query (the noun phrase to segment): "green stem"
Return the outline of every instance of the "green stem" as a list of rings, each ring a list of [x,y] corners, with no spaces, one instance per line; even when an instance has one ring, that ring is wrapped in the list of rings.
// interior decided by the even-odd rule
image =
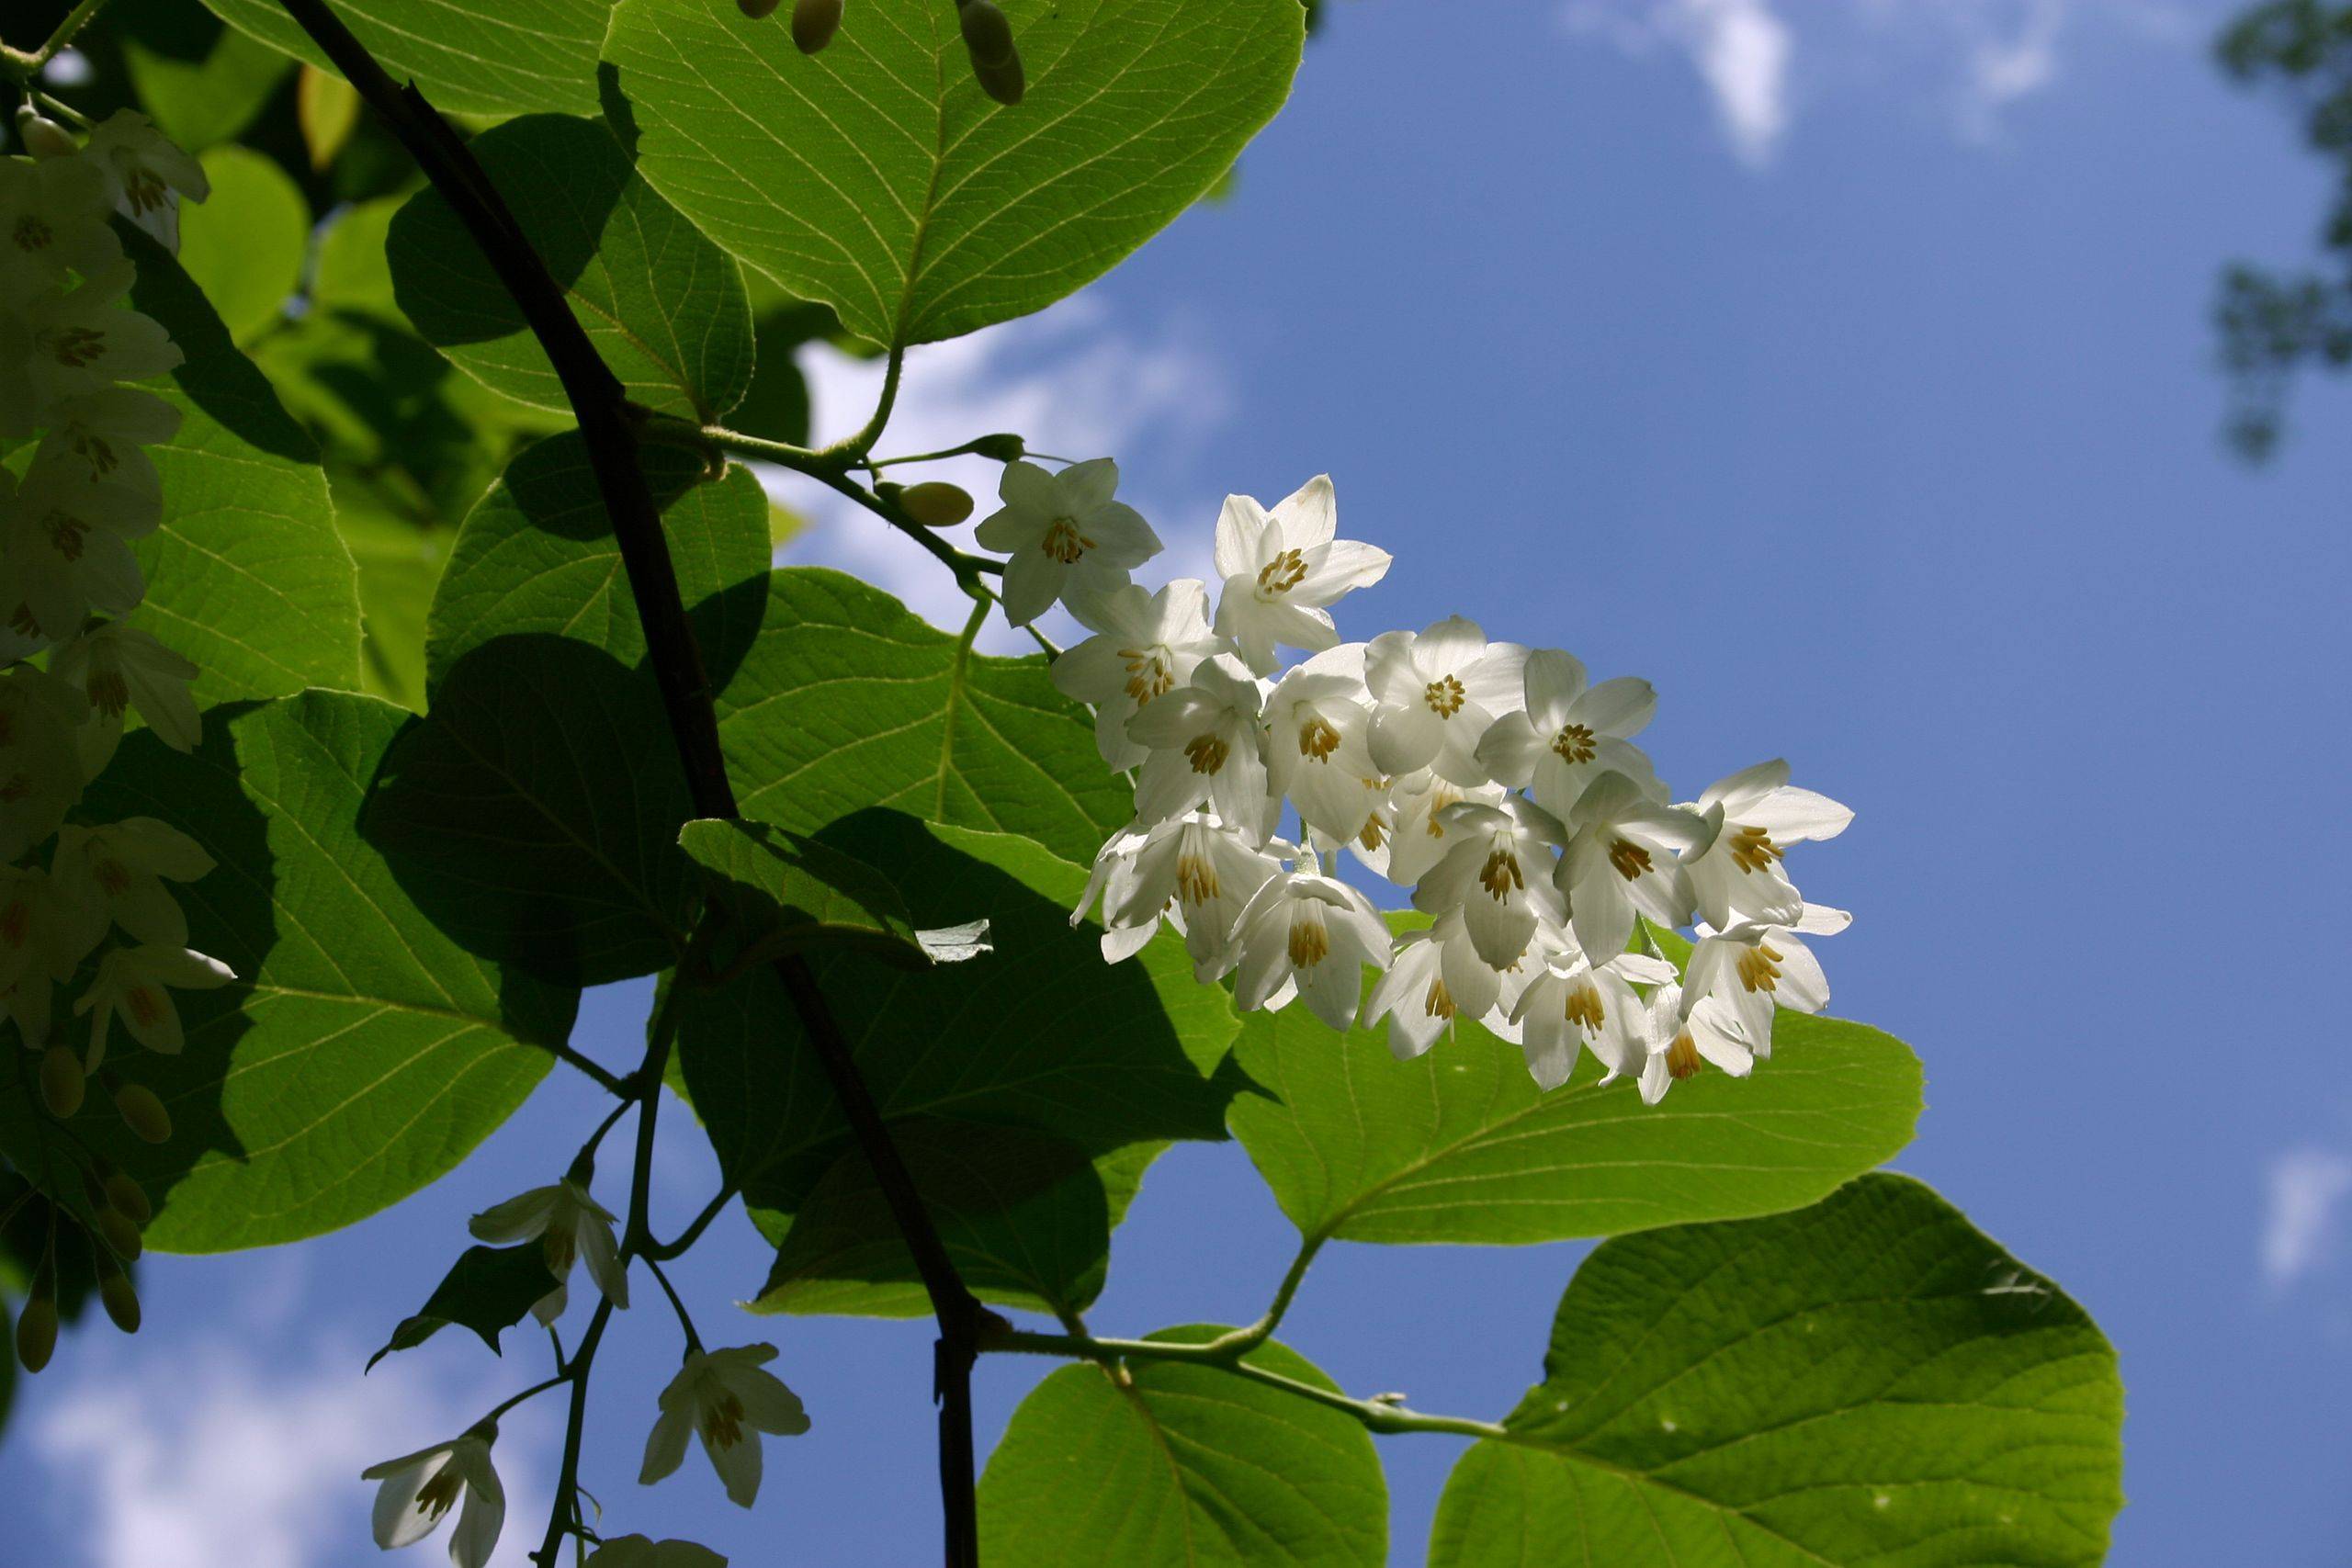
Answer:
[[[899,387],[904,359],[904,348],[894,344],[888,353],[885,379],[875,411],[864,427],[853,435],[822,449],[820,456],[846,465],[849,461],[864,457],[883,432],[894,409]]]
[[[644,1256],[644,1260],[671,1303],[687,1343],[689,1353],[700,1354],[704,1348],[687,1308],[658,1261],[650,1253]]]
[[[650,1260],[668,1261],[681,1256],[689,1249],[737,1193],[737,1189],[730,1183],[724,1186],[675,1239],[668,1243],[657,1243],[648,1247],[645,1255]]]
[[[81,30],[107,4],[108,0],[79,0],[41,47],[30,52],[8,48],[0,55],[0,65],[22,82],[29,82],[71,44]]]
[[[554,1047],[554,1054],[558,1059],[589,1077],[610,1093],[626,1097],[629,1091],[624,1080],[566,1043],[558,1043]]]
[[[480,1424],[485,1425],[495,1422],[509,1411],[531,1398],[571,1380],[568,1373],[560,1372],[515,1394],[502,1402],[486,1414]]]

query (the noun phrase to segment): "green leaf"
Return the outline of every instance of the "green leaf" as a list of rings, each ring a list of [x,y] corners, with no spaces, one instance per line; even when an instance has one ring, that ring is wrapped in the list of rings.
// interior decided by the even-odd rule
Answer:
[[[640,172],[707,234],[794,294],[834,305],[848,331],[879,344],[911,344],[951,337],[1045,307],[1108,270],[1208,189],[1287,96],[1304,30],[1297,0],[1005,0],[1029,82],[1025,100],[1012,108],[993,104],[978,88],[948,4],[852,5],[832,44],[815,58],[799,55],[783,27],[751,27],[707,0],[622,0],[605,50],[633,117]]]
[[[550,1293],[558,1283],[548,1264],[545,1247],[535,1241],[514,1247],[474,1246],[466,1250],[431,1294],[424,1307],[396,1325],[389,1340],[368,1359],[368,1371],[389,1354],[419,1347],[445,1326],[455,1325],[472,1330],[494,1353],[503,1355],[499,1334],[521,1320],[535,1303]]]
[[[696,867],[709,905],[727,915],[731,953],[726,966],[735,970],[790,953],[858,952],[901,967],[922,969],[940,962],[963,962],[989,951],[985,919],[926,932],[913,927],[900,889],[879,872],[828,846],[763,823],[706,819],[688,823],[679,836],[679,846]]]
[[[151,448],[166,497],[166,524],[135,547],[150,589],[141,615],[151,629],[201,667],[195,689],[200,703],[287,694],[309,686],[352,688],[357,684],[360,626],[355,567],[334,527],[327,484],[311,439],[288,415],[266,379],[235,347],[220,318],[175,259],[136,230],[118,224],[139,269],[132,304],[164,326],[187,358],[168,385],[154,388],[183,412],[183,426],[171,443]]]
[[[583,438],[573,430],[543,441],[520,455],[464,522],[433,603],[426,653],[429,683],[438,686],[459,661],[493,638],[524,633],[560,635],[600,649],[628,665],[644,655],[643,634]],[[716,483],[705,483],[701,458],[680,448],[647,446],[641,459],[663,520],[684,600],[692,609],[707,671],[720,681],[743,652],[765,606],[769,553],[766,498],[750,470],[734,466]]]
[[[346,503],[339,506],[335,522],[356,564],[364,626],[362,682],[365,691],[421,711],[425,702],[425,640],[428,612],[455,537],[455,530],[433,525],[419,525],[380,512],[359,510]]]
[[[205,203],[182,208],[179,264],[210,301],[234,340],[244,343],[282,320],[285,303],[298,291],[309,246],[311,226],[309,206],[298,186],[273,160],[239,146],[215,147],[200,159],[212,188]]]
[[[1379,1568],[1387,1559],[1387,1495],[1378,1459],[1367,1432],[1350,1416],[1210,1367],[1136,1359],[1126,1388],[1093,1365],[1068,1366],[1050,1374],[1017,1408],[979,1483],[983,1559],[1029,1568],[1195,1568],[1283,1565]],[[1334,1392],[1330,1379],[1289,1348],[1272,1341],[1248,1355],[1250,1364]],[[1154,1340],[1199,1344],[1225,1330],[1189,1325],[1153,1334]]]
[[[1006,659],[971,653],[967,641],[937,631],[879,590],[833,571],[794,568],[777,571],[760,635],[718,694],[721,738],[743,815],[808,833],[850,812],[881,805],[936,821],[1024,835],[1064,860],[1091,864],[1103,840],[1133,817],[1132,789],[1101,762],[1087,712],[1053,689],[1042,657]],[[943,924],[993,912],[975,908],[922,924]]]
[[[847,953],[814,964],[819,983],[885,1116],[1026,1129],[1103,1156],[1140,1142],[1223,1136],[1222,1110],[1234,1087],[1223,1065],[1236,1024],[1225,992],[1195,983],[1180,942],[1168,935],[1120,965],[1102,963],[1098,927],[1068,922],[1087,874],[1023,838],[921,823],[894,812],[869,810],[833,825],[820,840],[876,868],[903,890],[917,925],[986,913],[996,950],[971,962],[911,972]],[[794,1213],[850,1145],[846,1126],[780,984],[767,968],[755,966],[720,989],[693,989],[682,998],[678,1056],[684,1083],[727,1174],[755,1210]]]
[[[1083,1312],[1099,1296],[1106,1279],[1110,1240],[1163,1143],[1136,1144],[1096,1159],[1070,1141],[1020,1128],[928,1119],[896,1122],[891,1131],[944,1244],[966,1284],[985,1301],[1060,1315]],[[932,1311],[918,1273],[863,1152],[851,1148],[820,1176],[794,1218],[753,1311],[911,1317]]]
[[[736,405],[752,378],[753,338],[749,308],[738,265],[649,186],[601,122],[544,114],[511,121],[475,138],[471,149],[571,303],[571,310],[633,400],[656,410],[709,423]],[[568,414],[570,400],[522,312],[444,197],[430,186],[411,198],[389,231],[389,252],[398,303],[423,336],[493,389],[533,406]]]
[[[129,737],[85,804],[93,821],[151,815],[196,838],[218,863],[204,878],[174,888],[189,917],[192,945],[232,966],[239,981],[221,990],[176,994],[187,1037],[182,1055],[151,1055],[118,1040],[109,1066],[154,1089],[176,1126],[172,1142],[154,1148],[133,1141],[98,1095],[73,1123],[81,1135],[141,1179],[158,1205],[147,1245],[168,1251],[216,1251],[296,1240],[362,1219],[447,1172],[523,1101],[570,1031],[577,995],[474,958],[435,927],[357,828],[368,785],[412,716],[370,696],[314,691],[277,701],[212,711],[193,757],[169,751],[145,731]]]
[[[2120,1495],[2121,1391],[2113,1350],[2083,1310],[1917,1181],[1886,1174],[1861,1179],[1815,1207],[1765,1220],[1675,1228],[1608,1242],[1591,1254],[1563,1297],[1540,1383],[1505,1421],[1511,1442],[1481,1441],[1458,1464],[1442,1500],[1432,1536],[1431,1568],[1532,1568],[1560,1562],[1570,1541],[1582,1561],[1678,1563],[1686,1568],[1846,1568],[1865,1563],[1940,1568],[1992,1563],[2071,1568],[2102,1562]]]
[[[538,110],[594,114],[597,109],[597,55],[607,24],[610,0],[500,0],[495,6],[457,6],[439,0],[338,0],[333,9],[396,80],[413,76],[438,109],[466,114],[510,114]],[[333,69],[325,56],[277,0],[205,0],[222,19],[265,43],[322,69]]]
[[[292,63],[282,54],[241,33],[224,28],[195,0],[146,0],[145,4],[120,7],[107,18],[108,31],[120,31],[123,66],[138,105],[170,140],[190,152],[199,152],[236,136],[266,108]],[[197,209],[184,209],[184,220]]]
[[[1353,1029],[1341,1037],[1297,1007],[1248,1015],[1235,1047],[1240,1068],[1268,1092],[1237,1100],[1229,1122],[1284,1211],[1307,1238],[1390,1243],[1527,1244],[1772,1213],[1809,1203],[1893,1156],[1908,1142],[1922,1102],[1919,1063],[1904,1043],[1865,1025],[1782,1011],[1775,1024],[1775,1053],[1744,1081],[1708,1072],[1681,1084],[1658,1106],[1645,1106],[1629,1078],[1601,1089],[1599,1066],[1587,1052],[1568,1084],[1545,1094],[1530,1078],[1520,1049],[1467,1022],[1418,1060],[1396,1062],[1380,1029]]]

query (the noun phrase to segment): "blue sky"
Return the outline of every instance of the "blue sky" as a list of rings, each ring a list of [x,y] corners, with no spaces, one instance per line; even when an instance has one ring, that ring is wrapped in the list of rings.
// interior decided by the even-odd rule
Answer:
[[[1902,1160],[2092,1309],[2121,1350],[2131,1414],[2119,1563],[2341,1565],[2352,1552],[2342,1408],[2352,1385],[2352,1094],[2337,1072],[2345,945],[2328,893],[2352,868],[2337,784],[2346,765],[2352,396],[2306,386],[2280,457],[2251,471],[2224,452],[2208,310],[2224,261],[2304,257],[2328,190],[2281,106],[2227,88],[2205,52],[2225,7],[2116,0],[1639,0],[1571,6],[1336,0],[1290,111],[1249,152],[1233,198],[1193,214],[1075,306],[917,360],[899,446],[1011,426],[1071,457],[1112,450],[1186,571],[1227,489],[1274,498],[1320,469],[1336,476],[1346,533],[1395,550],[1400,570],[1342,608],[1355,636],[1466,613],[1499,637],[1572,648],[1600,673],[1646,673],[1665,699],[1648,741],[1686,789],[1773,753],[1860,812],[1854,829],[1808,860],[1807,889],[1859,919],[1825,950],[1839,1010],[1910,1039],[1928,1065],[1929,1111]],[[0,1445],[0,1506],[55,1533],[25,1560],[73,1568],[296,1568],[368,1561],[360,1466],[440,1435],[544,1364],[526,1338],[501,1365],[453,1334],[359,1382],[358,1363],[460,1245],[464,1214],[543,1176],[595,1114],[594,1091],[560,1078],[450,1180],[352,1232],[272,1254],[156,1263],[146,1334],[74,1341]],[[935,1559],[925,1334],[911,1325],[727,1318],[764,1267],[749,1226],[730,1220],[684,1267],[708,1337],[774,1337],[818,1427],[773,1453],[757,1513],[735,1515],[700,1463],[650,1494],[633,1486],[636,1456],[675,1348],[657,1314],[632,1313],[599,1381],[586,1479],[626,1528],[695,1534],[747,1563],[920,1563]],[[1284,1334],[1351,1389],[1407,1389],[1420,1408],[1497,1416],[1534,1379],[1549,1316],[1580,1252],[1338,1247],[1318,1263]],[[1157,1166],[1116,1247],[1102,1331],[1254,1315],[1292,1240],[1237,1147],[1183,1147]],[[1397,1562],[1418,1562],[1454,1443],[1385,1439]],[[822,513],[808,554],[858,565],[925,606],[954,602],[922,565]],[[552,1472],[552,1413],[506,1429],[518,1554]],[[633,1060],[642,990],[593,999],[582,1043],[609,1062]],[[662,1190],[681,1218],[713,1185],[707,1155],[666,1139]],[[986,1364],[982,1421],[991,1438],[1041,1367]],[[854,423],[865,373],[828,361],[817,376],[826,418]]]

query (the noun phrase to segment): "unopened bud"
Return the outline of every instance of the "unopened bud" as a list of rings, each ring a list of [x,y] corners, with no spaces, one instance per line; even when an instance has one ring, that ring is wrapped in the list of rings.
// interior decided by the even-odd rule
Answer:
[[[1011,462],[1025,457],[1026,449],[1024,439],[1017,434],[1001,433],[981,437],[969,444],[970,450],[978,456],[1000,462]]]
[[[59,1329],[58,1310],[52,1295],[38,1292],[26,1304],[17,1322],[15,1342],[17,1360],[28,1373],[38,1373],[45,1368],[53,1354]]]
[[[960,487],[944,481],[929,481],[906,488],[899,497],[899,504],[909,517],[926,527],[942,528],[955,525],[967,520],[974,509],[973,497]]]
[[[103,1271],[99,1285],[101,1301],[108,1316],[119,1330],[126,1334],[136,1334],[141,1326],[141,1316],[140,1302],[129,1276],[119,1268]]]
[[[781,0],[737,0],[739,9],[746,17],[755,20],[763,19],[773,14]]]
[[[107,1177],[103,1189],[107,1203],[129,1217],[133,1223],[142,1227],[151,1222],[153,1216],[152,1202],[141,1185],[126,1172],[117,1171]]]
[[[978,82],[990,97],[1008,105],[1019,103],[1024,89],[1024,76],[1011,27],[1002,11],[989,0],[958,0],[960,30]]]
[[[18,136],[28,152],[37,157],[46,158],[74,154],[80,151],[79,141],[64,127],[41,116],[28,103],[18,107],[16,122]]]
[[[805,54],[816,54],[827,46],[840,25],[843,12],[843,0],[797,0],[791,21],[791,33],[797,47]]]
[[[138,1225],[121,1211],[110,1206],[95,1211],[92,1224],[94,1232],[116,1256],[126,1261],[136,1260],[144,1249]]]
[[[144,1086],[125,1081],[116,1089],[113,1097],[118,1112],[132,1133],[147,1143],[159,1145],[168,1141],[172,1134],[171,1118],[159,1098]]]
[[[62,1120],[72,1117],[81,1108],[85,1097],[85,1081],[80,1059],[71,1048],[62,1045],[51,1045],[44,1052],[40,1071],[40,1079],[44,1104],[53,1117]]]

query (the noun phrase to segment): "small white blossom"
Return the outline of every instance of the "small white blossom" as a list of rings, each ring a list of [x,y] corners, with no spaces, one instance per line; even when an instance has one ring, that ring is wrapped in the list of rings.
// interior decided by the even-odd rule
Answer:
[[[94,611],[117,616],[134,608],[145,595],[145,580],[128,541],[153,530],[159,515],[124,490],[83,483],[60,465],[35,464],[11,502],[0,502],[0,606],[51,640],[62,641],[77,634]]]
[[[1818,960],[1797,936],[1835,934],[1851,922],[1846,910],[1807,904],[1789,924],[1744,923],[1720,932],[1702,927],[1687,968],[1683,1007],[1687,1014],[1704,998],[1721,1004],[1734,1019],[1738,1035],[1758,1057],[1770,1055],[1772,1021],[1778,1007],[1812,1014],[1826,1007],[1830,989]]]
[[[1125,922],[1174,905],[1197,977],[1205,984],[1230,971],[1238,957],[1232,940],[1242,912],[1261,887],[1282,869],[1281,855],[1296,853],[1295,847],[1277,841],[1264,847],[1254,846],[1249,838],[1209,817],[1195,815],[1156,828],[1136,857],[1134,876],[1118,918]]]
[[[1454,615],[1420,632],[1392,631],[1373,639],[1366,652],[1366,676],[1374,705],[1370,751],[1380,772],[1395,776],[1426,768],[1459,787],[1487,784],[1491,775],[1476,755],[1481,740],[1498,717],[1521,705],[1527,650],[1513,644],[1490,644],[1476,623]]]
[[[1747,920],[1785,924],[1797,919],[1804,901],[1782,870],[1783,845],[1836,837],[1852,821],[1851,810],[1820,794],[1789,785],[1789,764],[1777,759],[1742,771],[1712,784],[1691,807],[1707,823],[1704,847],[1684,860],[1697,909],[1704,921],[1721,930]]]
[[[1531,1074],[1544,1090],[1557,1088],[1571,1077],[1580,1047],[1589,1047],[1606,1070],[1602,1084],[1628,1072],[1640,1073],[1647,1063],[1648,1010],[1632,986],[1671,982],[1676,976],[1671,963],[1644,954],[1621,953],[1596,967],[1582,952],[1572,949],[1555,956],[1520,997],[1513,1016],[1522,1028],[1521,1046]]]
[[[146,945],[112,948],[100,960],[96,976],[74,1008],[76,1015],[91,1014],[91,1038],[85,1071],[94,1074],[104,1060],[111,1021],[119,1015],[134,1040],[150,1050],[167,1055],[178,1055],[185,1043],[182,1023],[170,989],[216,989],[235,978],[234,972],[216,959],[185,948]]]
[[[1704,998],[1686,1008],[1684,989],[1675,984],[1661,985],[1648,1000],[1645,1025],[1648,1052],[1638,1084],[1644,1102],[1657,1104],[1675,1082],[1696,1075],[1703,1062],[1711,1063],[1731,1076],[1743,1078],[1751,1072],[1755,1054],[1730,1010],[1717,998]]]
[[[116,620],[90,628],[60,647],[51,660],[51,674],[81,689],[90,704],[90,716],[76,736],[84,773],[94,778],[111,758],[121,739],[126,709],[135,709],[164,744],[186,754],[201,739],[201,721],[189,685],[199,672],[197,665],[143,630]]]
[[[1139,772],[1136,791],[1137,821],[1151,824],[1177,817],[1206,800],[1225,823],[1261,842],[1272,833],[1274,801],[1269,796],[1263,731],[1260,722],[1261,692],[1250,672],[1229,655],[1219,655],[1196,668],[1191,682],[1158,697],[1129,720],[1128,735],[1150,752]]]
[[[1480,957],[1467,932],[1463,911],[1457,908],[1442,914],[1430,927],[1408,934],[1397,942],[1390,967],[1374,985],[1363,1008],[1363,1022],[1367,1028],[1388,1018],[1387,1042],[1399,1061],[1421,1055],[1462,1017],[1510,1035],[1518,1032],[1505,1010],[1505,976]]]
[[[779,1380],[762,1369],[778,1354],[773,1345],[760,1344],[711,1351],[689,1350],[681,1370],[659,1396],[660,1416],[650,1435],[639,1474],[640,1483],[651,1484],[676,1472],[684,1458],[689,1435],[697,1435],[730,1500],[746,1508],[752,1506],[763,1472],[761,1433],[787,1436],[806,1433],[811,1425],[799,1398]]]
[[[1074,464],[1056,474],[1023,459],[1006,464],[1000,483],[1002,508],[979,523],[975,536],[979,546],[1007,556],[1001,604],[1007,619],[1015,626],[1031,623],[1075,586],[1107,589],[1125,581],[1124,573],[1159,553],[1161,542],[1135,509],[1113,500],[1118,479],[1116,464],[1108,457]]]
[[[1656,710],[1656,693],[1647,681],[1625,676],[1590,686],[1581,662],[1557,649],[1540,649],[1526,655],[1523,671],[1524,711],[1503,715],[1476,743],[1476,761],[1498,783],[1528,789],[1538,805],[1566,819],[1593,779],[1611,771],[1635,780],[1648,792],[1658,793],[1652,763],[1628,739],[1646,726]]]
[[[1362,893],[1316,873],[1284,871],[1270,878],[1252,898],[1238,920],[1236,1002],[1245,1010],[1279,1010],[1296,996],[1332,1030],[1344,1031],[1353,1022],[1361,1000],[1363,965],[1387,968],[1392,946],[1387,928]]]
[[[111,199],[104,172],[87,160],[75,157],[36,161],[0,158],[0,299],[20,299],[38,290],[62,287],[71,274],[92,275],[119,260],[122,247],[107,222]]]
[[[1216,527],[1214,559],[1223,582],[1215,623],[1216,632],[1232,640],[1253,672],[1270,676],[1277,666],[1277,644],[1316,653],[1340,643],[1328,606],[1352,590],[1379,581],[1393,559],[1388,553],[1359,541],[1336,539],[1336,496],[1329,476],[1317,476],[1269,512],[1250,496],[1228,495]]]
[[[1377,874],[1398,886],[1410,886],[1420,881],[1453,844],[1442,818],[1446,807],[1465,800],[1489,805],[1498,804],[1506,793],[1500,786],[1487,785],[1464,789],[1427,772],[1393,780],[1383,826],[1383,841],[1376,845],[1359,845],[1357,857]]]
[[[1303,821],[1341,844],[1357,838],[1374,808],[1385,803],[1385,784],[1373,761],[1368,744],[1371,714],[1364,702],[1362,645],[1347,645],[1318,654],[1283,675],[1265,702],[1264,716],[1270,786],[1276,795],[1288,796]]]
[[[1124,771],[1142,763],[1148,750],[1128,737],[1127,723],[1143,705],[1187,682],[1199,664],[1225,646],[1209,629],[1205,585],[1197,580],[1179,580],[1152,593],[1135,584],[1072,589],[1064,601],[1073,615],[1095,634],[1056,658],[1049,672],[1057,690],[1095,708],[1098,748],[1109,766]]]
[[[164,881],[192,882],[211,872],[216,862],[195,840],[153,818],[137,817],[95,829],[68,824],[60,829],[51,870],[60,894],[84,908],[97,911],[100,936],[108,919],[142,943],[184,949],[189,940],[186,916]]]
[[[200,203],[209,197],[209,180],[199,162],[165,138],[143,114],[121,108],[92,130],[80,155],[101,172],[107,183],[110,199],[167,249],[178,250],[178,197]]]
[[[1702,827],[1696,816],[1657,804],[1634,779],[1614,772],[1603,773],[1588,786],[1569,819],[1572,836],[1556,871],[1557,886],[1566,897],[1577,943],[1587,954],[1610,955],[1625,950],[1638,913],[1673,929],[1688,921],[1690,899],[1678,855],[1697,842]]]
[[[35,297],[22,312],[27,333],[25,368],[35,423],[49,423],[61,402],[104,389],[115,382],[142,380],[177,368],[184,357],[160,323],[120,304],[136,279],[136,267],[127,259],[99,269],[71,292]]]
[[[425,1539],[463,1497],[463,1504],[448,1551],[457,1568],[486,1568],[502,1530],[505,1509],[504,1492],[492,1462],[490,1445],[484,1438],[470,1435],[370,1467],[361,1478],[380,1482],[372,1514],[373,1536],[379,1548],[390,1551]]]
[[[1540,921],[1560,925],[1566,917],[1553,879],[1554,857],[1566,840],[1559,821],[1526,799],[1512,795],[1493,806],[1465,801],[1448,807],[1441,816],[1452,847],[1415,887],[1414,907],[1434,915],[1458,908],[1464,912],[1470,939],[1481,957],[1497,970],[1510,967],[1525,953]]]
[[[626,1309],[629,1303],[627,1269],[619,1255],[615,1215],[595,1201],[584,1186],[567,1177],[558,1183],[532,1189],[471,1217],[468,1230],[477,1239],[495,1246],[514,1245],[535,1237],[541,1238],[547,1265],[556,1282],[553,1290],[532,1306],[533,1315],[545,1326],[559,1319],[568,1303],[569,1280],[575,1258],[582,1262],[600,1292],[616,1307]]]

